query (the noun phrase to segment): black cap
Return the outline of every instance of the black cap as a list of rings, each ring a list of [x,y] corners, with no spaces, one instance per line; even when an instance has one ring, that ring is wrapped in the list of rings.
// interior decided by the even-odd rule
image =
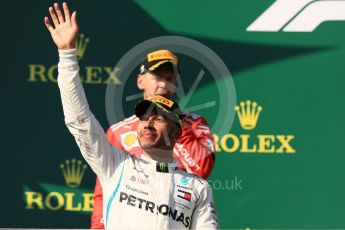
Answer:
[[[164,64],[170,63],[172,66],[174,70],[175,68],[180,72],[179,68],[178,59],[176,55],[172,52],[168,50],[158,50],[147,54],[145,59],[142,63],[139,70],[141,74],[145,73],[147,71],[152,72],[154,71]]]
[[[174,121],[180,128],[181,126],[181,119],[182,113],[178,105],[175,101],[171,100],[159,95],[154,95],[156,96],[151,96],[141,101],[136,105],[134,113],[139,118],[144,115],[149,111],[155,109],[157,110],[158,114],[161,114]]]

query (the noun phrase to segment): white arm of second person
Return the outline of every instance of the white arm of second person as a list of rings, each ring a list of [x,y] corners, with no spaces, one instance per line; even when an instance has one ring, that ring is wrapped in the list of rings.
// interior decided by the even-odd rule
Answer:
[[[79,68],[76,55],[76,49],[69,50],[59,50],[59,56],[60,58],[58,66],[58,84],[60,91],[65,119],[65,123],[71,133],[74,137],[78,145],[83,156],[93,170],[102,181],[111,178],[121,160],[124,159],[123,154],[120,150],[116,149],[109,144],[102,127],[91,112],[80,79],[79,72]]]

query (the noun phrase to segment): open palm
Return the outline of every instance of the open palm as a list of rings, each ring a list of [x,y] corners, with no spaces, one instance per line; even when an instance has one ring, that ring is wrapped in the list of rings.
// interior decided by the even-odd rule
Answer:
[[[75,48],[75,43],[78,33],[78,27],[76,17],[76,12],[73,12],[71,16],[69,10],[67,3],[63,3],[63,12],[60,10],[59,5],[55,2],[54,7],[49,7],[49,11],[54,27],[52,26],[48,17],[45,17],[44,20],[46,26],[50,33],[55,44],[57,45],[58,49],[68,49]]]

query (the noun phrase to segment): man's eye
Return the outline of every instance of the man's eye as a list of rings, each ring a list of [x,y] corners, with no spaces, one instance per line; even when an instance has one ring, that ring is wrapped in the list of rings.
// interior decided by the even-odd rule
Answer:
[[[159,77],[155,75],[151,75],[151,79],[155,80],[159,80],[160,78]]]
[[[141,115],[139,119],[142,121],[147,121],[149,118],[150,117],[146,115],[142,115],[142,117]]]
[[[165,122],[165,118],[162,116],[157,116],[155,119],[155,121],[160,122]]]

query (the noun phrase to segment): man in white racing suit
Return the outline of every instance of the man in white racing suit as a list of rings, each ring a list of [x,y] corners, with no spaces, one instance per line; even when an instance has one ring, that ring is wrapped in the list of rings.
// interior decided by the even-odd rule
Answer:
[[[103,210],[106,229],[214,229],[219,228],[212,196],[212,190],[206,181],[197,176],[178,169],[176,160],[172,156],[173,146],[181,134],[180,111],[176,103],[160,96],[154,96],[140,102],[135,109],[135,115],[139,117],[141,121],[137,128],[138,138],[143,151],[139,159],[120,150],[110,145],[101,126],[89,109],[85,94],[79,76],[79,68],[76,56],[75,41],[78,31],[75,12],[70,16],[67,4],[63,3],[65,18],[57,3],[49,9],[54,24],[54,28],[50,23],[49,18],[45,18],[46,25],[59,51],[60,60],[58,66],[59,75],[58,80],[66,125],[74,137],[85,159],[99,178],[102,186],[104,199]]]

